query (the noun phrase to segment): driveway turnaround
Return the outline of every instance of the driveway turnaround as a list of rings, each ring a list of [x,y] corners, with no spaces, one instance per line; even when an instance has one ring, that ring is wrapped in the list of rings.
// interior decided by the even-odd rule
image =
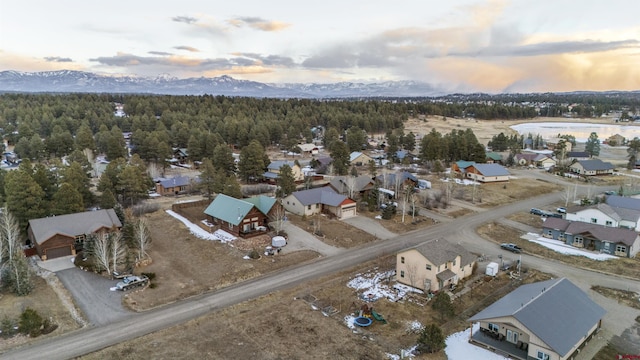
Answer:
[[[344,250],[327,244],[308,232],[307,232],[288,221],[284,223],[284,229],[288,236],[288,243],[282,250],[284,254],[295,251],[304,250],[312,250],[317,252],[324,256],[329,256],[337,254]]]
[[[353,217],[341,220],[348,224],[364,231],[374,236],[379,239],[388,239],[393,238],[398,235],[388,230],[380,224],[378,220],[369,218],[365,216],[358,215],[358,216]]]
[[[109,290],[118,282],[115,280],[111,280],[90,272],[84,271],[75,267],[70,269],[59,271],[56,274],[60,280],[71,294],[79,307],[91,325],[98,326],[109,324],[123,319],[132,315],[134,313],[125,309],[122,305],[122,292]]]

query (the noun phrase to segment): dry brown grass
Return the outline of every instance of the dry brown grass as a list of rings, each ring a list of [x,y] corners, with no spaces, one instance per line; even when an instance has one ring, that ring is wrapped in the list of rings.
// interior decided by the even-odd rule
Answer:
[[[202,240],[189,233],[184,225],[163,211],[145,215],[148,220],[152,239],[152,244],[149,253],[152,261],[150,265],[137,269],[137,272],[156,273],[155,287],[129,294],[125,298],[125,304],[135,310],[144,310],[219,288],[269,272],[316,258],[318,254],[312,251],[303,251],[255,260],[242,260],[247,251],[215,241]]]
[[[314,233],[314,221],[319,223],[318,228],[323,236],[318,236],[319,239],[328,244],[336,247],[349,248],[372,242],[376,240],[375,236],[367,233],[357,228],[351,226],[339,220],[330,218],[323,215],[315,215],[311,217],[302,217],[297,215],[290,214],[286,215],[293,224],[312,234]]]
[[[636,278],[640,277],[640,260],[636,258],[632,259],[626,258],[621,258],[603,261],[592,260],[586,257],[561,254],[538,244],[526,240],[521,238],[522,232],[518,230],[498,223],[493,222],[483,225],[477,229],[478,234],[484,238],[497,243],[510,242],[522,247],[524,251],[546,259],[556,260],[575,267],[579,267],[620,275]]]
[[[392,232],[397,234],[401,234],[412,231],[425,228],[436,224],[434,219],[425,216],[415,215],[413,218],[410,213],[406,214],[405,215],[404,223],[402,220],[402,214],[398,213],[391,219],[385,220],[383,219],[377,220],[383,227]],[[375,212],[361,211],[359,215],[371,218],[375,218],[375,216],[380,215],[380,212]]]
[[[640,309],[640,294],[632,291],[623,290],[611,288],[600,286],[592,286],[592,290],[596,291],[602,295],[616,300],[620,303],[633,308]]]
[[[543,223],[541,216],[532,214],[528,212],[519,212],[508,216],[507,219],[522,223],[534,227],[541,228]]]
[[[363,304],[354,290],[345,285],[355,274],[371,270],[382,271],[391,267],[393,263],[393,257],[385,257],[349,270],[285,291],[270,294],[159,332],[88,355],[85,359],[144,359],[157,357],[182,359],[199,358],[323,359],[385,359],[385,353],[398,354],[400,349],[407,348],[416,343],[417,333],[408,331],[410,322],[417,321],[423,324],[434,322],[441,325],[446,334],[465,329],[469,311],[463,311],[472,307],[478,311],[519,284],[502,275],[487,281],[480,281],[471,292],[454,301],[458,317],[444,322],[420,295],[413,301],[391,302],[383,298],[371,304],[388,321],[387,325],[376,322],[368,328],[361,328],[355,333],[346,327],[343,316],[356,312]],[[339,310],[338,314],[327,318],[301,298],[312,294],[317,300],[315,304],[320,307],[330,305]],[[549,278],[545,275],[530,271],[525,282]],[[441,353],[420,357],[426,359],[446,359],[446,354]]]
[[[49,337],[54,337],[67,332],[80,328],[80,326],[71,316],[69,312],[59,300],[58,296],[45,280],[35,275],[33,279],[34,285],[34,290],[27,296],[19,297],[9,293],[3,293],[0,297],[0,320],[5,318],[15,320],[16,325],[21,313],[27,308],[31,308],[37,311],[41,315],[43,319],[51,319],[52,324],[57,324],[58,328],[49,334],[38,337],[37,340]],[[0,341],[0,351],[6,349],[14,347],[35,340],[25,336],[17,336],[9,339]]]
[[[480,185],[480,197],[481,201],[477,201],[475,205],[487,208],[499,206],[525,199],[553,192],[562,189],[558,185],[539,180],[527,178],[520,178],[504,183],[488,183]],[[465,190],[465,197],[471,197],[472,186],[467,186]]]

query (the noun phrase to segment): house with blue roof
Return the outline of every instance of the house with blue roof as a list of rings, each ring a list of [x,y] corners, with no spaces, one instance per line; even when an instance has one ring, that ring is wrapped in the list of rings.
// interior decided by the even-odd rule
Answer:
[[[223,230],[235,236],[247,238],[263,234],[267,232],[269,228],[269,221],[277,207],[276,199],[262,195],[244,199],[238,199],[222,194],[218,194],[211,204],[206,208],[204,212],[207,217],[208,222],[214,225],[210,231]]]
[[[470,343],[505,354],[514,359],[564,360],[574,358],[600,328],[605,310],[597,304],[582,290],[564,277],[520,286],[468,320],[472,323],[479,323],[479,330],[471,333]]]
[[[173,178],[163,179],[156,182],[156,192],[160,195],[164,196],[173,195],[178,195],[184,193],[197,183],[199,179],[195,178],[191,178],[186,176],[178,176]]]
[[[287,211],[300,216],[310,216],[321,213],[327,213],[336,217],[341,220],[357,215],[356,202],[344,195],[338,193],[329,186],[293,192],[282,200],[282,205]]]

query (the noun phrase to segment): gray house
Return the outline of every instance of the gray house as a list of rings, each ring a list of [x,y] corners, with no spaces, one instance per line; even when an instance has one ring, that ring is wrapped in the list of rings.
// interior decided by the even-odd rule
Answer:
[[[331,187],[322,187],[307,190],[297,191],[282,199],[282,205],[287,211],[300,216],[311,216],[323,212],[332,214],[341,220],[347,218],[352,217],[357,215],[356,202],[344,195],[336,193]]]
[[[569,166],[571,172],[585,176],[606,175],[613,174],[614,168],[613,164],[609,162],[605,162],[599,159],[593,159],[589,160],[578,160]]]
[[[480,330],[472,333],[470,342],[483,347],[509,354],[512,358],[527,360],[558,360],[573,359],[579,351],[601,326],[601,320],[605,313],[603,309],[589,298],[587,294],[564,277],[521,286],[472,317],[467,321],[480,324]]]
[[[640,236],[634,231],[630,229],[612,227],[591,223],[576,221],[569,221],[564,219],[548,217],[543,224],[543,236],[564,242],[569,245],[612,255],[631,258],[635,257],[640,247]]]

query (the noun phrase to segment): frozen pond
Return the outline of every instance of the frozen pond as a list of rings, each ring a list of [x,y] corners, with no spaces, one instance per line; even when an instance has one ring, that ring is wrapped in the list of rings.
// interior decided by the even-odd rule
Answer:
[[[539,134],[544,138],[551,138],[555,137],[559,134],[567,134],[575,136],[577,142],[585,142],[593,131],[598,134],[598,137],[601,142],[613,135],[619,134],[628,139],[632,139],[635,137],[640,137],[640,126],[630,125],[606,124],[578,123],[548,122],[542,122],[538,123],[526,123],[510,126],[520,134],[526,136],[530,133],[533,135]]]

